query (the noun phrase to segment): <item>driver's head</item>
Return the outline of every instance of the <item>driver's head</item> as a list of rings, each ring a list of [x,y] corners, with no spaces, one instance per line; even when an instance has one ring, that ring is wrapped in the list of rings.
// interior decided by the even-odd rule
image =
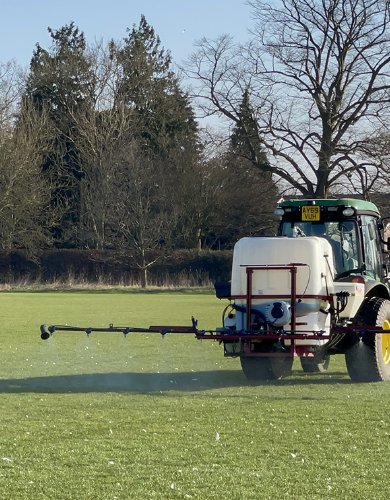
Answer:
[[[314,236],[322,237],[326,235],[326,229],[325,224],[321,223],[315,224],[317,223],[312,223],[311,228],[311,235]]]
[[[339,224],[339,230],[345,233],[350,233],[354,231],[354,222],[352,221],[343,221],[343,222]]]

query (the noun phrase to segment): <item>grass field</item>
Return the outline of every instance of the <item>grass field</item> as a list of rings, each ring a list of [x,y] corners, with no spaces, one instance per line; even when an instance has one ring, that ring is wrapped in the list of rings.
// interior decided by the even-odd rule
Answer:
[[[390,427],[390,383],[352,384],[347,376],[343,357],[332,357],[329,373],[306,376],[295,363],[293,375],[283,381],[257,386],[249,385],[242,375],[238,359],[223,359],[222,346],[208,341],[197,341],[190,335],[132,334],[126,339],[120,334],[57,334],[47,342],[40,341],[39,326],[42,322],[105,326],[109,324],[141,326],[156,324],[190,324],[191,313],[198,317],[201,329],[219,326],[223,304],[210,294],[172,293],[1,293],[0,387],[1,391],[0,497],[6,499],[276,499],[389,499]]]

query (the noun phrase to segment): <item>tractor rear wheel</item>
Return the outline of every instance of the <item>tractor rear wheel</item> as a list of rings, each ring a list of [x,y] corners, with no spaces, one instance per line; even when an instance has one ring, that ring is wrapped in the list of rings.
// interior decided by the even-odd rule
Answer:
[[[292,370],[293,360],[293,356],[266,356],[262,357],[246,356],[240,356],[241,366],[244,374],[248,380],[261,382],[260,381],[278,380],[290,375]],[[279,350],[273,347],[272,352],[278,352]]]
[[[330,357],[328,354],[323,360],[319,362],[315,357],[301,357],[300,360],[301,366],[304,372],[307,373],[316,373],[320,372],[322,373],[327,371],[329,366],[330,361]]]
[[[241,367],[246,378],[251,381],[259,381],[257,382],[265,381],[273,379],[270,365],[269,361],[269,357],[254,357],[240,356]]]
[[[287,357],[270,357],[270,363],[271,369],[274,379],[281,379],[291,375],[294,358],[289,356]]]
[[[359,382],[367,382],[390,381],[390,334],[379,334],[372,332],[368,332],[363,335],[363,337],[345,352],[345,356],[347,369],[352,381]],[[390,301],[382,298],[371,298],[363,304],[356,318],[356,323],[360,325],[386,327],[390,325]]]

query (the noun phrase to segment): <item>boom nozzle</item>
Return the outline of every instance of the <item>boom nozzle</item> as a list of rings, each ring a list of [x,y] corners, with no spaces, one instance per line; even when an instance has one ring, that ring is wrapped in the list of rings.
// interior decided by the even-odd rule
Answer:
[[[51,334],[50,333],[46,328],[46,325],[42,324],[40,327],[41,334],[41,338],[42,340],[46,340],[50,338]]]

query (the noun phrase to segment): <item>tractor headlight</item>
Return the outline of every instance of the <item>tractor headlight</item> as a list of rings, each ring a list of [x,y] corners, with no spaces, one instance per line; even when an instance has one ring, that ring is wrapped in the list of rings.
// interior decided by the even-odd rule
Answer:
[[[352,217],[355,213],[355,209],[351,207],[345,207],[342,212],[343,216],[348,217]]]
[[[277,207],[274,212],[275,215],[281,217],[283,216],[285,212],[283,208],[281,207]]]

